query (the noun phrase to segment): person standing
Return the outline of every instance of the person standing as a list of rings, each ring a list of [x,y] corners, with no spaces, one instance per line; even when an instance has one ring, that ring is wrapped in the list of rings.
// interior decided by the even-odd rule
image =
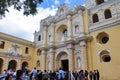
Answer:
[[[33,72],[32,70],[33,75],[33,77],[32,75],[33,80],[35,80],[37,73],[36,67],[35,66]]]
[[[8,74],[5,79],[6,80],[13,80],[13,78],[12,74]]]
[[[91,71],[90,70],[89,75],[90,80],[92,80],[93,76],[93,72]]]
[[[21,70],[17,70],[16,77],[16,79],[14,80],[22,80],[23,76],[23,71]]]
[[[99,72],[100,71],[96,70],[97,80],[99,80],[100,76]]]
[[[65,76],[64,74],[66,73],[64,72],[60,67],[58,75],[58,80],[64,80]]]

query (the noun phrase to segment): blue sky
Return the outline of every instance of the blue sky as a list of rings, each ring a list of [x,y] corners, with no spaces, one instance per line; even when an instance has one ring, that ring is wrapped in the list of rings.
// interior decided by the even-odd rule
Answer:
[[[61,5],[59,4],[67,3],[70,5],[68,6],[72,6],[70,7],[77,5],[85,5],[85,0],[45,0],[39,5],[38,6],[38,14],[34,16],[31,16],[31,15],[27,17],[25,16],[23,16],[22,11],[20,12],[13,9],[13,7],[9,8],[9,11],[11,12],[7,13],[6,12],[6,17],[0,20],[0,32],[1,32],[15,36],[26,40],[33,41],[34,37],[33,33],[36,31],[39,31],[40,25],[40,21],[50,15],[54,16],[56,14],[57,8]]]
[[[60,4],[66,3],[70,4],[68,5],[71,6],[71,7],[75,5],[81,5],[79,4],[84,5],[85,4],[85,0],[44,0],[44,2],[38,6],[46,8],[49,7],[51,8],[52,6],[59,7]]]

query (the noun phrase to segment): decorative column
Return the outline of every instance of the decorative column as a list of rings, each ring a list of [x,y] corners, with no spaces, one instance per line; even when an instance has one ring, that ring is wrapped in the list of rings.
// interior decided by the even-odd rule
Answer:
[[[87,61],[86,48],[86,42],[85,41],[81,41],[80,43],[81,55],[81,59],[82,65],[81,65],[83,70],[87,70]]]
[[[98,11],[99,21],[102,22],[105,20],[104,18],[102,9],[101,9],[99,10]]]
[[[83,13],[80,9],[78,12],[80,24],[79,25],[80,35],[81,36],[79,37],[84,36],[84,32],[83,19]]]
[[[21,69],[21,63],[20,65],[21,62],[19,58],[16,60],[18,64],[17,65],[16,69],[19,70],[17,69]]]
[[[51,48],[50,51],[50,70],[52,70],[53,72],[54,68],[54,53],[55,53],[54,49]]]
[[[117,11],[115,7],[115,4],[112,5],[112,9],[111,13],[112,11],[112,16],[115,17],[117,17]]]
[[[73,49],[74,49],[72,44],[69,44],[67,47],[68,51],[69,55],[68,53],[69,61],[69,71],[73,71],[74,69],[74,60]]]
[[[68,31],[67,29],[68,33],[68,40],[71,40],[72,38],[72,20],[71,15],[68,15],[67,17],[68,21],[67,25],[68,27]]]
[[[53,23],[51,23],[51,44],[55,43],[54,42],[55,34],[54,30],[55,24]]]
[[[44,50],[42,50],[41,56],[42,60],[41,62],[42,66],[41,64],[41,69],[43,72],[46,68],[46,51]]]
[[[44,25],[44,43],[43,41],[44,47],[47,43],[47,27],[48,26]]]

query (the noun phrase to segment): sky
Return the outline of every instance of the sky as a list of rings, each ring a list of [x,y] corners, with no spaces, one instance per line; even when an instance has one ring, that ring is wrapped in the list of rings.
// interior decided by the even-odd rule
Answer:
[[[85,0],[43,0],[43,1],[40,5],[39,3],[37,10],[38,8],[38,13],[34,16],[30,15],[28,16],[24,16],[21,10],[20,12],[13,9],[13,7],[10,7],[9,9],[9,13],[6,13],[6,17],[1,19],[0,20],[0,32],[4,33],[17,37],[27,40],[32,41],[34,41],[34,35],[33,35],[35,31],[39,31],[40,27],[40,21],[45,18],[49,16],[50,15],[54,16],[55,15],[58,8],[61,4],[65,3],[69,4],[70,7],[77,5],[83,5],[85,4]]]

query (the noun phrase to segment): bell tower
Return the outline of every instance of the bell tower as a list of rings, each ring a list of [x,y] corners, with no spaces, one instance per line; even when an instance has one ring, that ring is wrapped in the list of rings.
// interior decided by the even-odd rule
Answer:
[[[87,9],[91,8],[95,8],[94,7],[99,5],[109,0],[86,0],[86,5]]]

